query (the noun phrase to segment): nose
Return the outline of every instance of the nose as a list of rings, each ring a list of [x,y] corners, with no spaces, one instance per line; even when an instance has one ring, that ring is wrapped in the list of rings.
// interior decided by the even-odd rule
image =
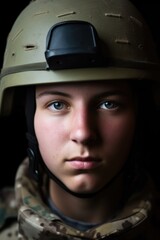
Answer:
[[[74,112],[71,124],[70,139],[75,142],[78,143],[87,145],[95,143],[95,142],[97,138],[96,116],[92,112],[88,110],[84,107],[81,107]]]

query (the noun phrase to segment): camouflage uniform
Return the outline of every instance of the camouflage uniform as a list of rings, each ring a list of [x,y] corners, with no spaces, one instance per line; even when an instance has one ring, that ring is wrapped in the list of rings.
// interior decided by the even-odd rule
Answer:
[[[19,168],[17,172],[15,186],[15,191],[12,189],[2,189],[0,197],[0,225],[1,229],[0,234],[0,240],[14,239],[25,240],[36,240],[71,239],[75,240],[82,239],[111,239],[116,240],[120,239],[127,240],[125,239],[134,240],[160,240],[160,233],[158,236],[158,223],[152,214],[154,210],[153,198],[151,192],[150,184],[145,182],[139,191],[134,192],[128,199],[124,207],[114,219],[99,226],[86,231],[82,232],[69,226],[62,222],[60,218],[53,213],[49,208],[42,197],[45,193],[43,189],[46,185],[47,176],[44,176],[43,185],[39,187],[37,183],[28,176],[28,159],[25,159]]]

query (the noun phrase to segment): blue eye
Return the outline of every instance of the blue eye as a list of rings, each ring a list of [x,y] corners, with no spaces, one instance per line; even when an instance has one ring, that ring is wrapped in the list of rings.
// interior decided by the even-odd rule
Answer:
[[[115,102],[111,101],[106,101],[100,104],[100,106],[101,109],[110,109],[117,108],[118,107],[116,103],[115,105]]]
[[[62,110],[66,108],[66,106],[63,102],[57,101],[56,102],[52,102],[49,107],[50,108],[54,110]]]

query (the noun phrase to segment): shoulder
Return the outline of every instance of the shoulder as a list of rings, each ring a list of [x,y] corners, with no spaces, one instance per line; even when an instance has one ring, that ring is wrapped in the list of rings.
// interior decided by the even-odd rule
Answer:
[[[0,239],[6,239],[1,237],[2,232],[6,231],[4,229],[10,227],[12,224],[17,218],[17,204],[15,198],[15,194],[14,189],[9,187],[10,188],[5,188],[0,190]],[[12,239],[11,237],[10,239]]]
[[[1,229],[0,230],[0,240],[17,240],[18,238],[18,224],[19,223],[15,222],[11,224],[10,224],[7,226]]]
[[[158,237],[157,239],[159,240],[160,238],[160,227],[159,229],[160,223],[160,191],[158,190],[159,191],[155,191],[155,196],[156,196],[154,200],[153,209],[152,208],[153,212],[152,217],[151,219],[154,227],[154,231],[157,233]]]

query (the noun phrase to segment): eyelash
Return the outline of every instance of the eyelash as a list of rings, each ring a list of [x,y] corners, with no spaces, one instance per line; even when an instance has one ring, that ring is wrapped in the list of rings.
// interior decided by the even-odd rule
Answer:
[[[55,111],[68,110],[69,108],[69,104],[63,101],[57,101],[59,100],[52,102],[49,104],[48,103],[48,108],[52,109],[53,107]],[[103,110],[108,109],[108,110],[117,109],[120,105],[120,104],[114,101],[106,101],[108,100],[104,101],[99,104],[98,103],[97,109],[105,109]],[[58,108],[57,110],[56,103],[58,107]],[[60,109],[59,107],[60,104]],[[105,106],[106,105],[108,106]]]
[[[98,108],[105,109],[111,110],[109,109],[113,110],[111,109],[117,109],[120,105],[120,104],[114,101],[111,101],[107,100],[102,102],[98,105]],[[105,107],[106,108],[102,107],[103,104],[104,106],[105,106]],[[109,105],[107,106],[106,106],[105,105]]]
[[[56,111],[59,111],[64,110],[64,106],[66,110],[67,109],[69,108],[69,105],[63,101],[57,101],[59,100],[52,102],[49,104],[48,103],[48,108],[50,108],[50,109],[54,107],[55,112]],[[63,106],[59,109],[56,109],[56,103],[58,107],[58,105],[59,105]]]

